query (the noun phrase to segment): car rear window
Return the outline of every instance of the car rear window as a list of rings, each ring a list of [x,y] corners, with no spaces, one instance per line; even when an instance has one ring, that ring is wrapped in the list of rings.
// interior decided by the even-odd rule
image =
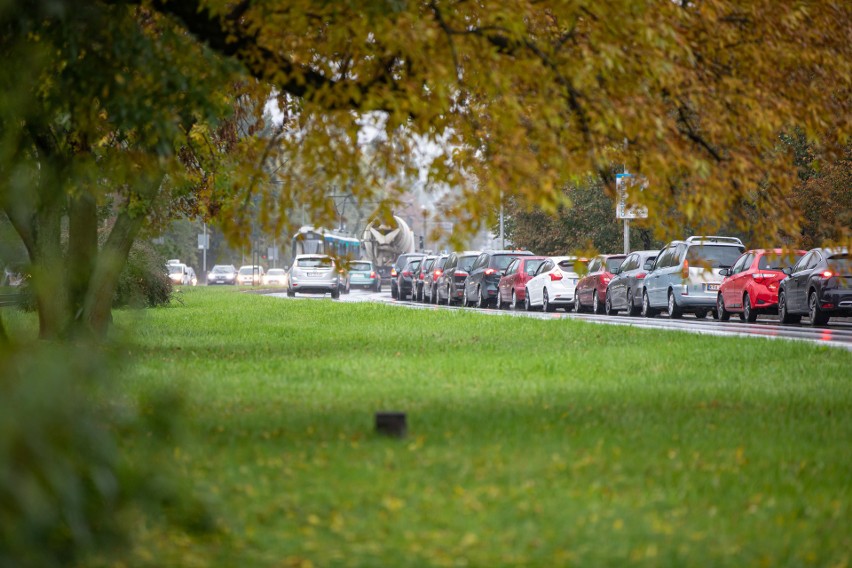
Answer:
[[[371,266],[369,262],[353,262],[350,266],[351,271],[371,271]]]
[[[505,270],[508,266],[517,256],[511,255],[493,255],[489,264],[491,267],[500,270]]]
[[[713,268],[730,267],[734,264],[741,254],[744,249],[739,247],[706,244],[700,245],[690,246],[687,253],[687,259],[691,264],[700,265],[705,265]]]
[[[432,268],[439,269],[443,268],[447,261],[448,257],[442,257],[437,260]]]
[[[296,265],[300,268],[330,268],[334,265],[330,258],[304,258],[302,259],[298,259]]]
[[[239,270],[239,274],[244,275],[252,274],[253,272],[253,268],[251,267],[244,267]]]
[[[606,260],[606,271],[611,273],[616,269],[621,266],[621,265],[626,258],[622,257],[620,258],[610,258]]]
[[[408,267],[411,271],[415,271],[419,268],[421,261],[419,260],[414,260],[409,263]]]
[[[852,261],[846,253],[842,255],[837,255],[829,257],[828,264],[829,269],[841,275],[848,275],[852,274]]]
[[[773,253],[764,254],[758,261],[758,270],[781,270],[786,267],[792,267],[803,255],[802,253],[795,252],[781,255]]]
[[[272,276],[280,275],[284,275],[285,271],[282,269],[270,269],[267,273],[267,275]]]

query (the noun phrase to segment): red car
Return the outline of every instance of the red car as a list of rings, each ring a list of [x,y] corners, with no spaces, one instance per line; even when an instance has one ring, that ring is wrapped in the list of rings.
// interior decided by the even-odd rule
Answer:
[[[628,255],[622,254],[614,255],[600,255],[596,257],[589,263],[588,272],[577,284],[574,300],[575,313],[579,313],[589,306],[594,313],[600,314],[604,313],[606,294],[607,287],[614,276],[612,271],[619,267]]]
[[[526,284],[546,258],[542,256],[521,256],[512,261],[507,267],[505,273],[499,280],[498,287],[497,307],[502,308],[507,305],[512,309],[521,309],[525,299],[525,288]]]
[[[779,284],[787,275],[782,272],[784,268],[794,265],[798,259],[805,255],[805,251],[785,251],[781,249],[758,249],[744,252],[730,268],[723,268],[719,275],[726,277],[720,286],[717,298],[716,315],[721,321],[728,321],[732,313],[738,313],[741,319],[748,322],[755,322],[760,313],[777,313],[778,303]]]

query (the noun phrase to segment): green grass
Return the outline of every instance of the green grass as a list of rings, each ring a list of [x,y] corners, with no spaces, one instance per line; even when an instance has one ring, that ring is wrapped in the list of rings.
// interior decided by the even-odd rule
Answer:
[[[777,566],[846,566],[852,550],[852,355],[845,351],[792,342],[710,337],[589,324],[578,321],[488,317],[466,312],[414,311],[379,305],[285,300],[226,289],[195,289],[182,293],[183,305],[118,315],[119,328],[128,331],[132,366],[122,385],[130,397],[171,385],[185,393],[188,436],[168,449],[168,459],[212,505],[222,532],[212,537],[146,529],[129,558],[136,564],[250,566],[518,565]],[[410,435],[403,441],[374,435],[373,413],[382,409],[407,411]]]

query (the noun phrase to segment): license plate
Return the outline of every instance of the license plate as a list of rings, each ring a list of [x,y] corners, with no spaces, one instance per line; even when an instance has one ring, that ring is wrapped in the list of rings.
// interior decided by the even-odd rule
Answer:
[[[706,290],[709,291],[718,291],[720,285],[718,284],[706,284]]]
[[[317,272],[308,272],[306,276],[315,278],[320,276],[321,274]]]

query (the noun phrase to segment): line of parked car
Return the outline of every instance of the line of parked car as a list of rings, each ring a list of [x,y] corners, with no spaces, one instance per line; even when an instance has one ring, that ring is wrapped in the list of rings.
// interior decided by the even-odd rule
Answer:
[[[777,314],[782,323],[798,323],[804,316],[811,325],[826,325],[832,316],[852,316],[852,264],[847,249],[818,248],[810,250],[761,249],[747,250],[738,238],[719,236],[693,236],[683,240],[672,241],[660,250],[635,251],[629,254],[607,254],[588,259],[571,256],[538,256],[529,251],[508,250],[455,252],[441,255],[405,254],[400,256],[392,268],[391,294],[394,299],[454,305],[552,311],[559,309],[602,314],[652,317],[664,313],[675,319],[689,313],[700,319],[712,316],[726,322],[735,313],[742,321],[755,322],[759,314]]]

